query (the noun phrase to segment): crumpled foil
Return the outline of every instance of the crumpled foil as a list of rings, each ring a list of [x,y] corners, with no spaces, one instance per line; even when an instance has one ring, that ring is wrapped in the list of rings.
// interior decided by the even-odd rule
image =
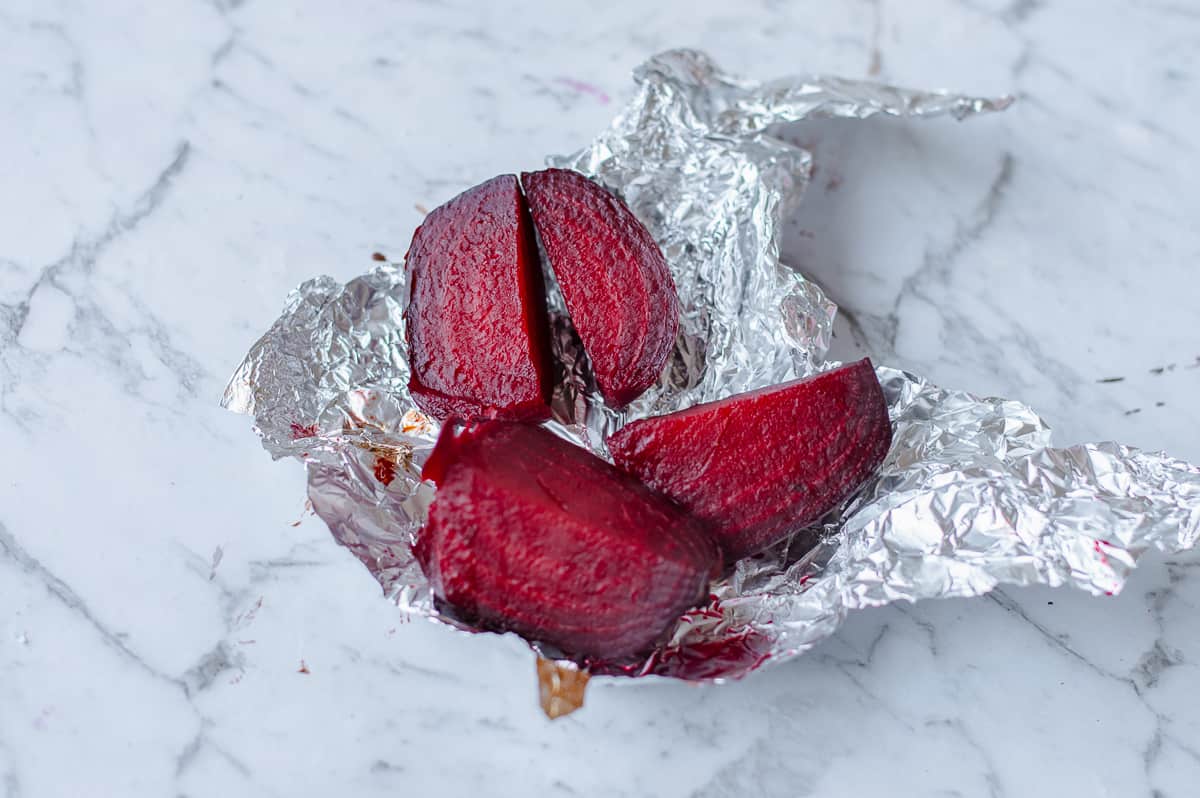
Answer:
[[[766,553],[738,562],[733,572],[712,586],[711,602],[682,618],[668,644],[640,663],[619,667],[593,663],[592,672],[720,680],[796,656],[836,630],[848,611],[898,600],[980,595],[1001,584],[1071,585],[1098,594],[1116,593],[1144,550],[1191,548],[1200,533],[1200,469],[1182,461],[1109,443],[1051,449],[1047,425],[1024,404],[938,388],[911,374],[881,366],[877,371],[890,407],[895,441],[877,476],[819,529],[802,530]],[[588,149],[549,162],[582,171],[620,194],[658,240],[674,274],[683,309],[680,336],[662,380],[621,414],[603,407],[554,285],[550,286],[555,349],[563,365],[554,399],[554,431],[604,455],[603,436],[624,422],[808,375],[824,368],[835,307],[815,284],[779,261],[779,229],[783,213],[806,187],[813,163],[809,152],[771,136],[771,125],[819,117],[864,118],[877,115],[962,118],[1007,107],[1009,98],[991,100],[824,77],[792,78],[763,83],[731,78],[698,51],[660,53],[635,71],[639,93]],[[434,494],[419,472],[439,430],[408,398],[402,314],[408,295],[403,265],[390,262],[343,285],[325,276],[308,281],[292,293],[280,318],[252,349],[229,383],[223,405],[254,416],[265,448],[275,457],[296,456],[307,463],[309,498],[338,541],[357,555],[404,611],[460,625],[439,610],[410,549]]]

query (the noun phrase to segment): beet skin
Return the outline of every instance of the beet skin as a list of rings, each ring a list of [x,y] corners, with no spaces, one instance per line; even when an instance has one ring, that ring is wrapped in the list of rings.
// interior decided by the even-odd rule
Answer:
[[[549,169],[520,176],[534,222],[573,322],[591,362],[600,392],[609,406],[622,408],[654,384],[661,375],[678,333],[679,305],[674,282],[662,253],[648,231],[620,199],[581,174],[570,170]]]
[[[502,418],[536,420],[548,418],[553,375],[542,274],[529,216],[515,175],[502,175],[469,189],[430,213],[414,234],[406,261],[410,276],[410,303],[405,313],[410,372],[409,392],[423,411],[436,418]]]
[[[816,376],[693,407],[682,411],[632,422],[607,438],[616,465],[673,499],[708,524],[730,561],[752,554],[817,521],[852,495],[880,464],[889,450],[892,432],[886,402],[870,361],[866,359]]]
[[[437,596],[467,620],[496,631],[514,631],[529,639],[551,644],[573,657],[613,660],[644,652],[660,641],[683,612],[706,599],[709,578],[720,568],[720,552],[701,524],[664,498],[602,460],[537,426],[489,420],[456,432],[447,426],[425,466],[423,476],[437,484],[437,494],[415,550]]]

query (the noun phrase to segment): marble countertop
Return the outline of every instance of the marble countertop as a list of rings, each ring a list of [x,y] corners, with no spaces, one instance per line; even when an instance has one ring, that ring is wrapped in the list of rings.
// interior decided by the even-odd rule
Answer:
[[[299,4],[268,0],[5,4],[0,11],[0,175],[0,686],[0,796],[598,795],[714,798],[745,795],[1190,796],[1200,781],[1200,555],[1148,555],[1121,595],[1107,599],[1048,589],[1002,589],[986,598],[894,606],[854,615],[838,634],[801,659],[726,686],[594,683],[584,710],[551,724],[537,708],[532,654],[513,638],[473,637],[402,619],[364,568],[305,509],[301,467],[269,461],[242,418],[216,407],[225,379],[298,282],[320,272],[346,279],[368,268],[373,251],[401,255],[421,214],[471,183],[582,146],[631,92],[630,68],[665,47],[699,46],[732,71],[763,78],[812,71],[1020,97],[1009,112],[967,122],[815,124],[796,133],[815,149],[819,176],[790,225],[785,254],[843,305],[834,354],[860,351],[954,387],[1027,400],[1055,426],[1058,444],[1113,439],[1200,462],[1197,144],[1200,12],[1189,2],[1082,3],[1061,0],[646,2],[485,4],[424,0]]]

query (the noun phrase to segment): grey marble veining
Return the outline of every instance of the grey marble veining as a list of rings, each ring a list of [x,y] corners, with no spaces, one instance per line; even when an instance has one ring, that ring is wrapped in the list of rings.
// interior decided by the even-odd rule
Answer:
[[[1187,3],[1018,0],[807,2],[524,3],[356,2],[339,6],[238,0],[120,3],[15,3],[0,8],[0,153],[0,446],[0,796],[133,795],[511,794],[722,797],[740,795],[1191,796],[1200,777],[1200,703],[1192,688],[1200,659],[1200,555],[1146,557],[1122,595],[1103,600],[1053,589],[1000,590],[989,598],[891,607],[861,613],[808,657],[733,685],[700,688],[661,682],[594,685],[585,710],[551,725],[537,711],[531,656],[520,642],[402,621],[367,574],[304,508],[301,470],[263,457],[240,419],[215,407],[224,379],[294,285],[316,272],[345,279],[369,267],[371,252],[400,255],[422,214],[472,182],[574,149],[602,127],[631,89],[627,71],[657,49],[700,46],[733,71],[765,77],[809,70],[1020,97],[1013,109],[972,126],[826,122],[788,131],[816,151],[817,179],[790,224],[784,253],[842,305],[834,354],[862,352],[951,386],[1024,399],[1051,421],[1059,444],[1108,438],[1200,462],[1197,193],[1200,14]]]

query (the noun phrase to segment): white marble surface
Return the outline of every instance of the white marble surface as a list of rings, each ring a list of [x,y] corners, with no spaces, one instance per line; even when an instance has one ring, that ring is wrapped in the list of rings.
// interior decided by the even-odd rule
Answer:
[[[891,607],[854,616],[837,636],[803,659],[724,687],[595,684],[585,710],[551,725],[536,708],[531,654],[513,639],[463,636],[425,623],[404,624],[365,570],[304,510],[301,468],[268,460],[242,419],[216,408],[223,381],[291,287],[316,272],[347,278],[367,268],[372,251],[400,255],[420,215],[464,186],[582,144],[630,93],[629,69],[666,46],[699,45],[730,69],[761,77],[811,70],[1022,97],[1006,114],[970,122],[817,124],[795,134],[816,147],[820,176],[790,228],[788,252],[846,308],[836,347],[923,372],[942,384],[1028,400],[1056,426],[1059,444],[1112,438],[1200,462],[1197,145],[1200,7],[1190,0],[1108,3],[1050,0],[572,3],[165,1],[100,3],[11,0],[0,5],[0,706],[0,796],[609,795],[1191,796],[1200,780],[1200,555],[1147,558],[1122,595],[1107,600],[1051,589],[1001,590],[990,598]]]

